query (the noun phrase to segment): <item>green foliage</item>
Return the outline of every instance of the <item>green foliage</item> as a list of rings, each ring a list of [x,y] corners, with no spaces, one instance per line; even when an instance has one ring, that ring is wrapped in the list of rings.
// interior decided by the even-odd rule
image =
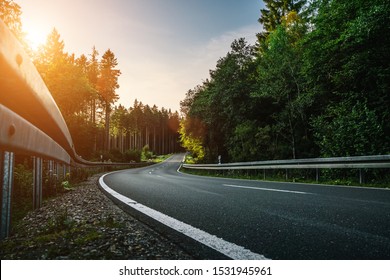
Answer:
[[[65,208],[56,213],[55,214],[48,222],[47,227],[46,229],[47,233],[57,233],[63,231],[69,231],[73,228],[76,223],[74,220],[72,220],[68,212],[68,208]]]
[[[180,130],[182,145],[187,149],[193,153],[194,157],[200,160],[204,159],[216,161],[219,155],[226,159],[232,157],[229,139],[234,133],[235,127],[241,123],[245,119],[254,117],[255,103],[251,102],[251,93],[254,89],[256,84],[255,74],[256,68],[254,60],[254,50],[253,46],[248,45],[243,38],[233,41],[231,46],[231,50],[225,57],[220,59],[217,63],[216,69],[210,72],[211,79],[206,81],[201,85],[188,92],[185,100],[181,103],[182,111],[187,117],[182,121]]]
[[[68,191],[73,189],[72,188],[70,182],[67,180],[61,182],[61,186],[64,190]]]
[[[145,160],[150,159],[153,154],[166,154],[180,151],[178,140],[179,136],[178,134],[180,119],[179,114],[163,108],[161,110],[156,106],[151,107],[135,100],[133,107],[127,109],[120,105],[114,109],[111,115],[111,127],[110,131],[112,140],[110,145],[124,153],[125,150],[141,150],[147,145],[151,154],[146,154]]]
[[[119,151],[121,150],[115,149],[111,149],[107,154],[107,151],[103,157],[107,159],[107,161],[114,162],[122,162],[123,160],[123,154]]]
[[[70,132],[72,136],[72,139],[75,145],[76,150],[79,155],[86,159],[90,159],[93,155],[94,151],[94,145],[91,144],[91,139],[93,143],[93,140],[98,131],[98,129],[95,124],[90,121],[85,119],[85,116],[76,115],[72,115],[67,118],[67,124]]]
[[[150,149],[149,145],[145,145],[142,149],[142,154],[141,158],[145,161],[147,160],[151,160],[153,156],[153,154],[150,150]]]
[[[140,150],[127,150],[124,155],[126,163],[127,162],[141,162],[142,151]]]
[[[361,154],[390,153],[390,128],[389,124],[390,90],[390,44],[389,33],[388,24],[390,17],[390,4],[384,0],[370,1],[357,0],[348,2],[337,0],[333,1],[321,1],[318,7],[318,15],[313,19],[313,23],[316,27],[305,39],[305,72],[309,85],[309,89],[315,98],[315,111],[318,116],[313,116],[313,124],[316,131],[316,139],[324,156],[330,154],[340,156]]]
[[[77,167],[72,169],[71,174],[67,175],[65,179],[65,182],[68,181],[70,185],[67,186],[71,189],[73,185],[80,182],[87,180],[93,171],[88,169],[89,168],[81,168]]]
[[[172,156],[172,154],[169,154],[165,155],[157,155],[159,156],[153,155],[153,163],[160,163],[166,160],[170,157]]]
[[[366,104],[358,103],[352,107],[344,103],[333,107],[329,107],[325,114],[320,116],[314,120],[313,125],[317,142],[321,150],[322,155],[329,157],[338,156],[341,154],[347,156],[370,155],[380,154],[386,151],[382,145],[384,133],[376,115],[374,111],[368,109]]]
[[[202,136],[203,135],[199,134],[200,131],[201,130],[189,125],[194,124],[194,120],[187,118],[188,119],[183,119],[180,125],[180,138],[181,144],[187,151],[191,152],[192,156],[197,160],[195,161],[202,161],[205,155],[205,153],[204,149],[202,145]]]
[[[282,23],[286,18],[289,13],[294,12],[299,14],[306,4],[307,0],[297,0],[299,1],[291,0],[262,0],[265,4],[265,8],[260,10],[261,14],[259,21],[263,26],[264,31],[258,35],[259,40],[260,42],[266,40],[270,33],[277,29]]]
[[[388,23],[390,19],[390,3],[385,0],[355,0],[349,1],[337,0],[300,1],[268,0],[259,20],[263,25],[264,31],[259,34],[255,53],[253,47],[247,45],[243,39],[233,41],[230,53],[217,61],[216,69],[210,71],[210,78],[190,91],[181,103],[181,109],[186,118],[182,120],[180,131],[182,145],[196,157],[201,154],[204,161],[215,162],[218,155],[222,155],[225,161],[243,161],[269,159],[382,154],[390,153],[390,35]]]
[[[14,176],[13,178],[14,182],[14,186],[12,192],[12,220],[17,223],[20,220],[31,210],[32,206],[33,197],[32,196],[32,188],[33,176],[32,169],[28,165],[27,160],[22,164],[16,164],[14,168]]]
[[[230,153],[232,159],[237,162],[252,161],[259,160],[266,157],[267,149],[269,148],[268,145],[270,143],[271,135],[270,127],[268,126],[263,127],[257,126],[254,121],[246,121],[243,123],[237,125],[231,138],[229,139]]]
[[[28,166],[27,162],[23,163],[25,164],[19,164],[15,165],[14,170],[14,184],[16,193],[18,198],[25,197],[29,197],[31,192],[31,186],[33,179],[32,171]]]
[[[304,79],[302,73],[302,49],[299,41],[304,36],[306,29],[304,25],[296,15],[292,15],[290,20],[285,22],[277,27],[269,36],[261,49],[260,60],[258,67],[258,87],[253,96],[261,99],[270,98],[274,104],[277,104],[276,113],[272,116],[273,122],[271,127],[277,137],[281,136],[281,141],[285,141],[285,146],[290,148],[291,152],[289,157],[296,158],[303,138],[307,138],[307,116],[306,111],[312,102],[312,98],[308,93],[304,91]],[[283,146],[283,142],[279,143]]]

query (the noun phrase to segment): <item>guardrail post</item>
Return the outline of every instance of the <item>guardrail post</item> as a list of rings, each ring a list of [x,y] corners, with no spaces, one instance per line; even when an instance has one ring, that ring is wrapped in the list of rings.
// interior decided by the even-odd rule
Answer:
[[[54,173],[55,183],[57,184],[59,180],[59,174],[60,164],[57,162],[55,162],[54,167],[55,172]]]
[[[359,169],[359,183],[362,184],[363,184],[364,180],[363,170],[361,169]]]
[[[316,181],[318,184],[319,180],[319,170],[320,169],[316,168]]]
[[[42,178],[43,162],[42,158],[36,157],[34,157],[33,160],[33,209],[37,209],[41,207],[42,203]]]
[[[48,162],[49,176],[49,180],[51,184],[53,182],[54,168],[54,162],[53,160],[49,160]]]
[[[1,239],[8,237],[10,232],[11,212],[11,200],[12,194],[13,176],[14,158],[14,154],[10,152],[0,151],[0,176],[2,184],[1,185],[2,189],[1,194],[1,200],[2,204],[1,209]]]
[[[62,172],[63,173],[62,175],[63,177],[62,176],[63,179],[61,180],[65,180],[67,171],[67,169],[66,165],[63,165],[62,168],[63,169]]]

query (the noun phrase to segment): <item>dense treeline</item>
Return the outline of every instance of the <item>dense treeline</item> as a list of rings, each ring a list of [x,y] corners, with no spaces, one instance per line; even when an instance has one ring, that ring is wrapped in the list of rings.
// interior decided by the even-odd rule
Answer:
[[[181,102],[181,109],[185,117],[181,122],[180,129],[182,145],[193,153],[199,160],[215,162],[220,154],[224,161],[247,161],[251,160],[366,155],[390,153],[390,27],[390,3],[386,0],[320,0],[314,1],[266,0],[259,21],[264,27],[255,46],[248,45],[244,39],[235,40],[226,56],[218,60],[215,70],[211,70],[209,79],[187,92],[186,98]]]
[[[114,107],[114,102],[118,100],[118,96],[114,91],[119,87],[118,78],[121,73],[116,67],[118,63],[113,52],[109,49],[103,55],[99,61],[98,52],[94,46],[89,56],[82,55],[77,58],[64,52],[64,44],[55,28],[49,36],[46,44],[35,54],[35,63],[60,109],[68,125],[78,153],[87,158],[100,159],[101,154],[106,159],[117,160],[122,158],[117,154],[123,154],[128,150],[140,150],[148,144],[150,151],[158,154],[171,153],[179,150],[178,139],[179,115],[163,108],[161,110],[156,107],[145,106],[136,100],[133,107],[127,109],[120,105]],[[110,150],[115,150],[110,154]]]
[[[164,154],[180,151],[180,146],[178,142],[179,114],[163,108],[159,109],[155,106],[144,105],[136,100],[133,107],[126,109],[122,105],[114,106],[119,97],[115,92],[119,87],[118,78],[121,74],[115,54],[108,48],[100,58],[97,50],[94,46],[89,55],[82,55],[78,57],[74,54],[67,53],[64,49],[65,45],[58,31],[54,29],[48,36],[46,43],[36,51],[31,50],[25,41],[20,19],[21,7],[11,0],[0,0],[0,16],[20,40],[32,57],[37,68],[58,106],[68,126],[78,154],[87,159],[102,160],[129,160],[140,159],[138,155],[143,148],[146,154]]]
[[[172,112],[163,108],[160,111],[155,105],[151,107],[135,100],[134,105],[127,110],[121,105],[116,107],[111,117],[112,123],[111,129],[112,141],[111,147],[123,153],[128,150],[135,150],[148,149],[156,154],[167,154],[177,152],[181,150],[178,131],[179,127],[180,119],[178,112]]]

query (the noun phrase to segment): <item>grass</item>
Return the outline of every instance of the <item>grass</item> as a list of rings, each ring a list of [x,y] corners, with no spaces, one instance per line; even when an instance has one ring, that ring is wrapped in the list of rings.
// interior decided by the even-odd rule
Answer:
[[[17,164],[15,167],[14,183],[12,203],[12,224],[17,225],[33,208],[33,199],[31,186],[33,179],[32,168],[27,162],[23,164]],[[71,173],[67,173],[65,177],[58,180],[49,180],[44,169],[43,188],[43,200],[49,200],[70,191],[79,184],[87,180],[91,176],[98,173],[124,169],[128,169],[130,166],[120,166],[114,167],[82,168],[73,168]],[[156,156],[150,161],[144,163],[146,164],[155,163],[159,163],[169,158],[172,154]]]
[[[80,257],[72,251],[76,248],[81,248],[91,246],[101,239],[105,240],[105,233],[108,229],[123,228],[125,225],[115,220],[113,215],[109,215],[100,220],[96,223],[90,223],[85,221],[77,222],[73,220],[70,214],[71,209],[66,208],[52,214],[53,216],[33,232],[29,232],[25,225],[20,224],[17,229],[19,236],[25,236],[18,240],[11,239],[0,242],[0,250],[3,256],[12,256],[13,252],[22,251],[24,258],[29,259],[43,258],[44,259],[51,259],[72,254],[78,258]],[[39,252],[38,256],[35,251]]]
[[[259,169],[243,170],[236,170],[232,169],[222,170],[212,170],[190,169],[181,167],[181,172],[194,175],[227,178],[266,181],[301,183],[312,184],[331,185],[356,186],[378,188],[390,188],[390,174],[388,169],[363,169],[359,171],[359,169],[319,169],[317,174],[316,169],[277,169],[263,170]],[[186,154],[185,163],[190,164],[197,164],[196,160],[190,154]],[[363,183],[360,183],[360,175],[363,179]],[[319,175],[318,180],[315,178]]]
[[[157,156],[154,158],[152,160],[153,163],[160,163],[166,160],[174,154],[168,154],[166,155],[161,155]]]

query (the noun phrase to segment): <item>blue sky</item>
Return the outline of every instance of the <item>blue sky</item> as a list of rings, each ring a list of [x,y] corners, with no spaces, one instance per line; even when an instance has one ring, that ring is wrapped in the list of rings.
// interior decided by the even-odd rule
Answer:
[[[120,96],[119,102],[129,108],[136,98],[146,104],[179,110],[179,103],[185,96],[186,92],[208,78],[209,69],[214,69],[217,60],[229,51],[231,42],[235,39],[245,37],[249,43],[255,44],[255,34],[261,31],[261,25],[257,22],[263,5],[261,0],[103,0],[15,0],[22,8],[23,26],[27,33],[33,34],[31,41],[42,41],[55,26],[65,43],[66,51],[78,55],[91,53],[91,49],[95,45],[101,56],[109,47],[117,57],[122,74],[119,80],[120,88],[117,92]]]

